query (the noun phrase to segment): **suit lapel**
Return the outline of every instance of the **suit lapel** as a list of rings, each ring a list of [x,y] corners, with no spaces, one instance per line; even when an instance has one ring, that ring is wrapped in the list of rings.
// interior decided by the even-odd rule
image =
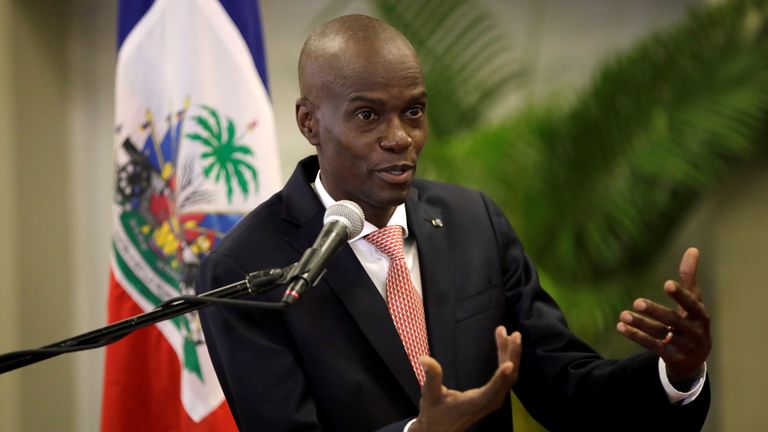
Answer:
[[[331,260],[321,282],[329,286],[351,314],[356,324],[360,328],[383,361],[406,392],[416,408],[420,399],[420,387],[395,328],[385,302],[373,284],[349,245],[344,245]],[[300,226],[295,235],[287,239],[288,243],[298,251],[302,252],[311,246],[322,227],[324,209],[317,196],[309,185],[317,171],[305,159],[284,188],[285,194],[284,218]]]
[[[355,321],[389,369],[417,407],[420,397],[420,387],[384,300],[371,281],[349,246],[347,244],[330,263],[327,275],[327,282],[352,315]]]
[[[449,388],[455,388],[457,383],[455,334],[455,320],[453,315],[455,298],[452,286],[454,279],[450,270],[454,268],[451,257],[452,252],[447,241],[446,231],[450,229],[450,221],[444,221],[439,209],[423,202],[417,189],[412,189],[406,201],[409,232],[416,238],[430,349],[432,356],[441,363],[444,373],[444,384]]]
[[[420,397],[420,387],[395,328],[385,302],[373,284],[349,245],[344,245],[331,260],[321,282],[332,290],[350,313],[358,326],[417,407]],[[303,250],[310,247],[322,226],[322,212],[302,226],[296,237],[287,240],[298,250]]]

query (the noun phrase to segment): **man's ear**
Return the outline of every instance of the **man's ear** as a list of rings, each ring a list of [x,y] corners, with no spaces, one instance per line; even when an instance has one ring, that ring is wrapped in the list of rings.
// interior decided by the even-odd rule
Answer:
[[[311,145],[316,146],[319,142],[317,131],[314,107],[308,99],[302,97],[302,98],[297,99],[295,107],[296,113],[296,119],[298,127],[301,133]]]

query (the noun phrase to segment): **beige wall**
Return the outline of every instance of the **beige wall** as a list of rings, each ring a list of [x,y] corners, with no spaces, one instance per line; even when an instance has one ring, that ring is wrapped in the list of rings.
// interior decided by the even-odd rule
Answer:
[[[0,352],[39,346],[104,325],[112,180],[112,129],[114,65],[115,2],[100,0],[0,0],[0,240]],[[709,430],[758,430],[768,417],[760,408],[768,387],[768,371],[757,363],[768,355],[764,337],[768,332],[768,317],[758,309],[765,303],[768,265],[768,196],[768,167],[757,168],[723,185],[715,196],[700,205],[668,256],[672,272],[681,247],[692,242],[703,247],[708,297],[713,310],[715,347],[711,363],[715,396]],[[680,19],[688,2],[587,0],[574,10],[573,2],[551,1],[542,2],[487,0],[497,8],[499,19],[511,23],[514,29],[532,28],[528,20],[544,14],[548,17],[544,35],[522,30],[511,35],[520,45],[539,43],[535,61],[541,77],[528,92],[510,97],[520,99],[544,97],[551,92],[562,92],[585,81],[599,57],[623,48],[650,29]],[[0,431],[97,431],[99,422],[103,350],[62,356],[0,377]],[[262,1],[272,93],[278,126],[284,177],[289,175],[298,158],[313,151],[296,131],[292,105],[298,92],[295,80],[296,54],[313,21],[325,3],[309,0]],[[354,2],[349,10],[366,11],[368,7]],[[560,42],[569,39],[568,49]]]
[[[96,0],[42,1],[1,0],[0,5],[0,179],[0,276],[0,351],[39,347],[104,324],[109,238],[109,204],[112,176],[112,107],[113,103],[115,3]],[[95,351],[61,356],[0,376],[0,430],[16,431],[65,430],[98,430],[103,352]]]
[[[765,404],[768,399],[768,371],[764,363],[768,355],[768,314],[765,309],[768,304],[768,166],[751,167],[724,185],[713,201],[713,215],[710,227],[713,240],[712,257],[708,262],[712,265],[711,273],[715,288],[710,298],[713,310],[715,344],[713,382],[717,391],[717,416],[723,431],[764,431],[768,420]]]
[[[69,201],[71,189],[67,166],[70,156],[67,137],[69,128],[67,98],[69,74],[66,37],[51,37],[69,34],[66,2],[22,2],[16,1],[13,12],[13,81],[14,133],[11,141],[15,152],[15,230],[18,237],[15,246],[18,296],[17,335],[23,346],[38,346],[64,338],[73,331],[70,304],[72,294],[71,273],[73,258],[70,247],[72,221]],[[72,356],[62,356],[18,371],[20,380],[18,401],[22,430],[55,430],[71,423],[74,416]]]
[[[106,322],[106,304],[110,243],[110,233],[113,165],[115,49],[115,25],[116,7],[113,2],[101,0],[71,0],[69,19],[73,30],[68,41],[70,59],[69,108],[67,119],[71,125],[68,142],[69,164],[71,184],[70,207],[72,214],[72,249],[74,253],[72,272],[73,294],[71,300],[73,327],[77,333],[101,326]],[[100,412],[104,349],[74,355],[75,431],[97,430]]]
[[[12,144],[14,131],[13,112],[12,72],[11,13],[12,8],[9,0],[0,0],[0,239],[2,246],[0,250],[0,352],[19,345],[17,318],[17,309],[18,299],[15,245],[16,237],[15,199],[16,195],[15,182],[15,148]],[[7,374],[0,377],[0,430],[18,430],[19,418],[18,410],[20,405],[18,398],[20,376],[16,374]]]

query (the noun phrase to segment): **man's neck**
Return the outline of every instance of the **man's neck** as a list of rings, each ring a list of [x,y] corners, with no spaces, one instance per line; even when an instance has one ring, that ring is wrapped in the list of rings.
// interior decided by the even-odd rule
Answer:
[[[393,208],[387,217],[383,217],[378,219],[372,220],[368,214],[365,214],[365,222],[363,230],[357,238],[361,237],[370,233],[381,227],[389,225],[401,225],[404,229],[404,237],[408,237],[409,232],[407,224],[407,216],[405,203]],[[318,170],[313,187],[324,207],[326,208],[338,201],[332,197],[325,188],[321,179],[320,173]],[[350,238],[350,241],[355,240]]]

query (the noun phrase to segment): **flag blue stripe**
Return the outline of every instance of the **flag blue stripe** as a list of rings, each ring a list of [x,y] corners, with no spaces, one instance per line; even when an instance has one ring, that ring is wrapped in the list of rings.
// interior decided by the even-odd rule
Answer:
[[[117,29],[117,47],[119,51],[125,39],[139,21],[147,12],[154,2],[154,0],[119,0],[118,6]]]
[[[266,66],[264,43],[258,0],[221,0],[222,5],[230,16],[242,35],[251,53],[258,72],[265,87],[269,91],[268,78]]]

